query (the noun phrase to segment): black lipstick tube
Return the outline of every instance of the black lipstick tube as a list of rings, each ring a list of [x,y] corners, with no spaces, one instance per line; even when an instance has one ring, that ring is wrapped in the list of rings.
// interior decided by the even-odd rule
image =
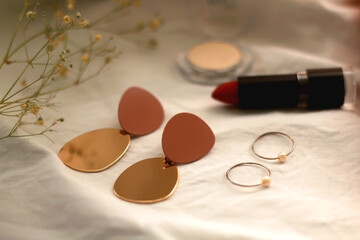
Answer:
[[[256,76],[246,76],[238,78],[238,95],[239,99],[238,104],[241,109],[257,109],[261,108],[265,109],[276,108],[293,108],[295,107],[313,109],[318,109],[339,108],[346,102],[355,101],[356,95],[353,73],[350,68],[329,68],[325,69],[312,69],[299,72],[295,74]]]

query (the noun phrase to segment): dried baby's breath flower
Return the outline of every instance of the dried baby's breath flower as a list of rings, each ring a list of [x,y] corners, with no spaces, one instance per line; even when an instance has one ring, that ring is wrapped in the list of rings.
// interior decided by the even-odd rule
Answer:
[[[64,34],[61,34],[58,39],[61,41],[66,41],[67,40],[67,36],[64,32]]]
[[[57,68],[59,76],[64,77],[66,76],[68,72],[68,68],[66,66],[62,65],[59,65],[61,66],[57,66],[59,67]]]
[[[36,15],[36,12],[32,11],[29,11],[26,13],[26,17],[31,20],[34,20]]]
[[[49,54],[59,45],[59,41],[58,40],[55,40],[51,41],[47,47],[48,53]]]
[[[28,85],[27,81],[24,79],[21,83],[22,86],[25,87]]]
[[[61,10],[57,10],[55,13],[55,17],[59,20],[63,18],[63,11]]]
[[[152,49],[156,48],[158,44],[157,40],[152,38],[152,40],[151,38],[148,42],[148,47]]]
[[[40,126],[44,126],[44,122],[45,123],[42,117],[39,117],[36,122],[36,125]]]
[[[95,37],[95,42],[97,42],[101,41],[102,37],[102,35],[100,34],[96,34]]]
[[[67,60],[65,56],[65,51],[64,49],[63,51],[64,53],[60,54],[59,57],[60,62],[65,62]]]
[[[72,22],[72,18],[68,15],[65,15],[63,18],[63,22],[66,24],[70,24]]]
[[[59,41],[57,40],[52,40],[54,41],[50,41],[52,42],[50,43],[53,49],[57,47],[59,45]]]
[[[41,15],[41,20],[45,22],[47,20],[46,15],[46,14],[44,11]]]
[[[81,59],[84,63],[88,63],[90,59],[90,57],[88,53],[84,53],[81,58]]]
[[[162,24],[163,22],[164,21],[160,18],[154,18],[149,24],[149,28],[153,31],[157,30]]]
[[[20,105],[20,107],[22,111],[26,111],[28,108],[28,104],[26,103],[24,103]]]
[[[30,112],[35,115],[37,115],[41,108],[40,106],[35,103],[36,104],[32,104],[29,109],[30,109]]]
[[[74,11],[75,0],[67,0],[67,5],[66,5],[68,10],[72,11],[73,9]]]
[[[89,22],[88,20],[84,19],[81,20],[81,25],[84,27],[88,26]]]
[[[78,41],[71,41],[68,32],[77,30],[81,27],[88,28],[115,18],[117,14],[123,14],[131,7],[135,8],[141,5],[140,0],[116,0],[119,4],[97,19],[93,20],[90,24],[88,19],[84,19],[80,12],[72,12],[65,15],[62,9],[74,11],[75,0],[56,0],[56,4],[51,4],[55,1],[49,1],[50,5],[33,3],[37,0],[24,0],[24,8],[19,16],[15,30],[12,35],[6,49],[0,57],[0,72],[9,65],[18,67],[16,75],[9,78],[10,87],[4,91],[0,97],[0,121],[7,118],[11,120],[15,119],[14,123],[4,135],[0,136],[0,140],[12,137],[23,137],[41,135],[47,136],[46,132],[52,132],[54,124],[65,121],[63,118],[51,119],[48,124],[40,115],[44,109],[56,107],[51,101],[58,92],[76,86],[97,76],[115,58],[122,53],[111,44],[113,37],[108,37],[105,42],[101,34],[94,35],[92,39],[85,38]],[[134,27],[139,31],[148,28],[155,31],[162,23],[162,19],[157,18],[148,23],[140,23]],[[27,129],[24,133],[18,132],[19,128],[26,128],[28,124],[33,125],[43,126],[40,131],[30,134]],[[34,28],[30,21],[38,19],[41,13],[41,23]],[[157,41],[153,40],[147,45],[155,46]],[[103,59],[93,64],[94,59]],[[123,31],[127,33],[136,31],[134,30]],[[77,65],[71,63],[74,59]],[[51,5],[48,12],[46,8]],[[35,120],[29,121],[35,116]],[[81,61],[79,65],[77,60]]]
[[[74,4],[70,3],[68,3],[67,6],[68,10],[70,10],[70,11],[74,10]]]
[[[131,1],[129,0],[124,0],[120,2],[120,7],[126,7],[130,5],[131,5]]]
[[[144,23],[142,22],[138,22],[137,24],[136,22],[135,29],[138,31],[140,31],[144,29],[145,27]]]
[[[134,6],[136,7],[140,7],[141,5],[141,1],[137,0],[134,0],[133,3]]]
[[[111,57],[107,57],[105,60],[106,65],[107,64],[111,62],[113,58]]]

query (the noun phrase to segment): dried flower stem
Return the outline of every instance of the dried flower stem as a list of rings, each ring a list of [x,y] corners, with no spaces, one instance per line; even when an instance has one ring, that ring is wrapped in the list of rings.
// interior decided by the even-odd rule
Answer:
[[[16,65],[22,67],[5,92],[0,98],[0,120],[5,117],[17,119],[6,135],[0,136],[0,140],[12,137],[21,137],[43,135],[47,137],[45,133],[50,132],[58,122],[63,122],[63,118],[58,119],[38,132],[27,134],[15,134],[19,127],[27,125],[33,125],[44,126],[45,121],[41,114],[43,109],[51,107],[51,101],[57,92],[73,87],[91,79],[100,74],[109,63],[120,54],[111,44],[112,37],[104,40],[102,34],[91,35],[88,44],[83,45],[83,40],[80,45],[70,39],[69,35],[73,30],[87,29],[111,19],[119,14],[126,15],[132,6],[140,6],[139,0],[126,0],[101,17],[94,21],[90,21],[84,18],[81,13],[63,15],[62,11],[56,9],[48,18],[44,10],[40,20],[38,16],[40,4],[32,4],[29,0],[25,0],[5,53],[0,63],[0,72],[5,66]],[[144,27],[125,32],[124,34],[140,32],[147,27],[152,31],[157,29],[162,22],[158,17]],[[43,29],[27,36],[26,32],[30,31],[32,23],[39,20],[43,23]],[[75,1],[68,0],[66,5],[69,10],[73,11]],[[87,71],[93,60],[97,61],[96,68],[91,67],[92,73]],[[31,44],[36,41],[41,45],[33,52],[29,51],[34,49]],[[16,59],[19,53],[25,55],[20,59]],[[35,122],[25,120],[31,117],[35,118]],[[38,75],[29,74],[32,70]],[[19,38],[20,42],[15,44]]]

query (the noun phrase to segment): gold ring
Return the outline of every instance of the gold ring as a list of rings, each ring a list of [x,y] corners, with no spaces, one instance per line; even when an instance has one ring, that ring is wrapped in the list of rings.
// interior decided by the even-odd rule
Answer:
[[[260,185],[267,187],[270,185],[271,179],[271,173],[270,169],[263,165],[258,163],[250,162],[244,162],[235,165],[229,168],[226,173],[226,177],[230,183],[231,183],[238,186],[245,187],[253,187],[262,186]],[[254,166],[262,168],[266,171],[267,175],[263,177],[262,176],[261,183],[253,184],[243,184],[233,181],[230,177],[230,172],[235,168],[240,167],[243,166]]]
[[[257,137],[252,144],[252,150],[256,156],[257,156],[263,159],[270,160],[277,160],[282,163],[286,161],[287,159],[286,157],[294,151],[295,145],[294,139],[292,138],[288,135],[284,133],[280,132],[267,132]],[[281,152],[275,157],[269,157],[263,156],[259,154],[255,151],[255,145],[257,142],[259,140],[265,136],[269,135],[273,135],[272,134],[285,136],[286,137],[292,142],[292,144],[291,148],[287,153]]]

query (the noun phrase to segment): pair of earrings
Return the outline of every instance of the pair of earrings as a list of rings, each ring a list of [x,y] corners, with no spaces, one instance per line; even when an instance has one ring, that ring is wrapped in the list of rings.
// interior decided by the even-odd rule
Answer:
[[[164,200],[171,196],[175,190],[178,180],[178,172],[176,164],[184,164],[198,160],[207,154],[215,144],[215,137],[211,129],[202,119],[191,113],[179,113],[172,117],[165,126],[162,136],[162,146],[165,156],[147,159],[141,161],[134,164],[121,173],[114,185],[114,194],[124,200],[139,203],[151,203]],[[65,165],[73,169],[84,172],[97,172],[105,170],[115,164],[127,150],[130,144],[130,135],[139,136],[148,134],[159,128],[164,119],[164,112],[161,103],[149,92],[138,87],[131,87],[124,93],[119,103],[118,112],[119,122],[123,129],[100,129],[85,133],[71,140],[62,147],[59,153],[59,157]]]
[[[295,142],[293,138],[286,134],[281,132],[267,132],[263,134],[262,134],[255,139],[252,144],[251,148],[254,154],[260,158],[267,160],[274,161],[274,160],[283,163],[287,160],[287,156],[291,154],[294,150],[295,146]],[[230,183],[231,183],[238,186],[245,187],[253,187],[262,186],[267,187],[270,185],[271,181],[271,170],[262,164],[253,162],[244,162],[235,165],[229,168],[226,173],[226,177]],[[276,156],[270,157],[264,156],[260,154],[256,151],[256,144],[259,140],[268,135],[280,135],[285,137],[289,139],[291,143],[291,147],[289,151],[285,153],[286,152],[281,152],[275,157]],[[244,166],[251,166],[258,167],[264,170],[266,174],[266,175],[262,177],[261,182],[253,184],[244,184],[237,182],[232,179],[230,174],[232,170],[239,167],[243,167]]]

